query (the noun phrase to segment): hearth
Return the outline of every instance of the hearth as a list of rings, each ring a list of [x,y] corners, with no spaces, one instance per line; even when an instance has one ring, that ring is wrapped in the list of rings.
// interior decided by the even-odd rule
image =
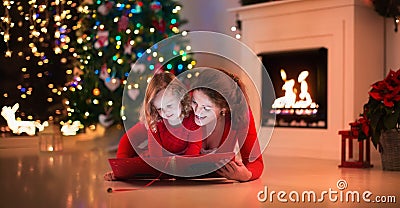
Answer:
[[[267,72],[274,86],[276,98],[271,104],[267,94],[263,94],[263,103],[273,109],[263,111],[262,122],[262,126],[288,127],[311,128],[327,128],[327,57],[328,53],[327,48],[321,47],[322,48],[303,49],[299,50],[263,53],[259,54]],[[268,92],[268,89],[263,89],[262,92]],[[263,81],[269,77],[262,77]],[[273,121],[276,116],[276,122]]]

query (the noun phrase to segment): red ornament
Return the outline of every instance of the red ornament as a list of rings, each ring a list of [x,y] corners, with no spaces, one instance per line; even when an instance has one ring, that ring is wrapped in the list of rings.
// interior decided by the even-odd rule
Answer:
[[[150,5],[150,8],[157,13],[158,12],[162,9],[162,7],[161,3],[157,1],[153,1]]]
[[[118,23],[118,31],[120,32],[126,30],[128,26],[129,19],[128,17],[124,15],[124,16],[121,17]]]
[[[96,37],[97,39],[94,45],[95,48],[98,49],[102,47],[104,47],[108,46],[109,42],[108,38],[109,36],[109,32],[107,31],[98,31]]]
[[[166,22],[163,19],[157,20],[154,19],[152,22],[152,24],[160,33],[164,33],[165,31],[166,26]]]
[[[103,65],[101,68],[100,74],[99,77],[100,79],[105,80],[110,77],[110,76],[107,70],[107,66],[108,65],[104,64]]]
[[[107,3],[100,5],[97,10],[100,14],[104,16],[108,15],[114,4],[114,2],[107,2]]]
[[[94,88],[92,92],[93,94],[93,95],[97,96],[100,95],[100,91],[99,88]]]

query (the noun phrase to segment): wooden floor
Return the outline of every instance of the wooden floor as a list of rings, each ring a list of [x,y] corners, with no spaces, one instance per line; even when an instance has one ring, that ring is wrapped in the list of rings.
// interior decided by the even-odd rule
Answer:
[[[382,171],[380,161],[376,158],[372,161],[375,167],[368,169],[338,168],[339,160],[339,154],[337,160],[269,155],[268,150],[264,152],[265,169],[261,179],[245,183],[218,179],[178,180],[166,180],[156,181],[148,187],[144,186],[150,181],[108,182],[103,180],[103,174],[110,169],[107,162],[107,158],[114,157],[115,152],[110,152],[108,148],[114,139],[106,136],[106,138],[90,140],[83,138],[68,137],[64,139],[64,148],[63,152],[44,153],[38,151],[37,138],[33,137],[25,138],[20,137],[0,138],[0,182],[2,189],[0,196],[1,207],[115,207],[119,208],[124,207],[400,207],[400,172]],[[386,200],[386,203],[376,203],[378,199]],[[111,194],[106,191],[110,188],[114,189]],[[388,203],[394,200],[398,203]]]

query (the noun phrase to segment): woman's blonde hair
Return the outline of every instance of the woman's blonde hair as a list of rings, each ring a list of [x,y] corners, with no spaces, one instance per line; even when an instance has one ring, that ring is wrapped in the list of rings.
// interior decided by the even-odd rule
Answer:
[[[161,118],[157,110],[153,104],[153,101],[156,95],[161,91],[165,89],[169,90],[178,99],[180,99],[181,109],[181,116],[186,118],[191,110],[190,102],[191,102],[189,94],[187,89],[183,83],[171,73],[167,72],[162,72],[154,75],[153,76],[147,86],[144,99],[141,110],[140,121],[144,123],[151,131],[156,132],[157,130],[156,124]]]

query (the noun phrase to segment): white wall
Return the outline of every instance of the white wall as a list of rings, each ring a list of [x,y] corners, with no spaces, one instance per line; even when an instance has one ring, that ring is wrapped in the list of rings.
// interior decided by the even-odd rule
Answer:
[[[394,31],[394,22],[393,18],[387,18],[386,21],[386,71],[387,73],[390,69],[395,70],[400,69],[400,24],[399,27],[399,31],[397,32]]]
[[[234,33],[230,31],[231,26],[235,26],[235,14],[226,11],[230,8],[234,8],[240,6],[239,0],[181,0],[179,1],[182,5],[181,18],[188,20],[188,23],[182,26],[182,29],[193,31],[205,30],[210,31],[222,33],[228,35],[233,36]]]
[[[234,13],[226,11],[229,9],[241,6],[239,0],[181,0],[179,1],[183,7],[181,14],[181,17],[189,21],[188,23],[182,26],[182,29],[193,31],[200,30],[205,30],[223,33],[233,37],[234,33],[230,31],[230,27],[235,25],[236,18]],[[391,69],[395,70],[400,69],[400,24],[398,32],[394,32],[394,22],[392,18],[386,18],[386,62],[383,77]],[[377,80],[382,79],[379,76]]]

